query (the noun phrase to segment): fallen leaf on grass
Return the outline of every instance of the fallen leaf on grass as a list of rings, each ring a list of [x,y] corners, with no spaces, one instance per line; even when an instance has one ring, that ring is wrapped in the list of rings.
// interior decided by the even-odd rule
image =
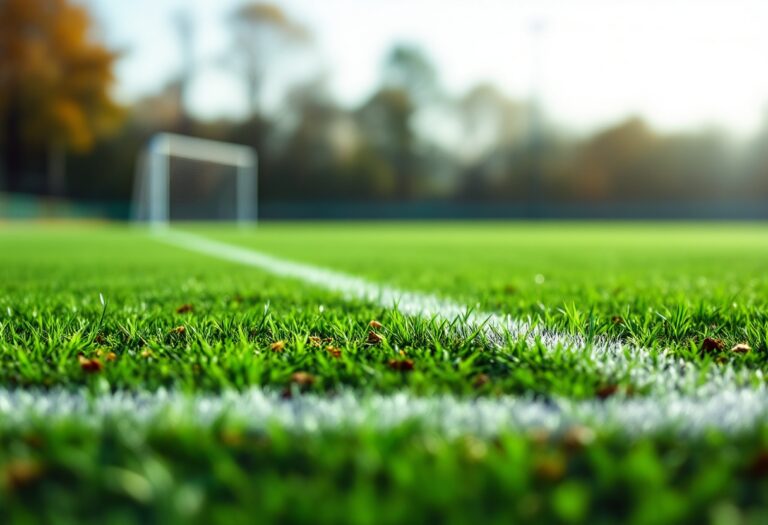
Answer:
[[[183,335],[187,332],[185,326],[181,325],[172,329],[170,332],[171,333],[179,335]]]
[[[705,352],[709,352],[720,351],[724,349],[725,345],[723,341],[719,339],[707,337],[702,341],[701,349]]]
[[[82,370],[87,373],[97,373],[103,371],[103,365],[98,358],[88,358],[82,355],[78,355],[78,361]]]
[[[285,342],[281,340],[274,342],[270,345],[271,350],[275,352],[281,352],[284,350],[285,346]]]
[[[367,343],[372,345],[376,345],[381,343],[383,341],[383,337],[377,333],[373,331],[369,331],[367,339]]]
[[[332,357],[336,358],[340,358],[342,353],[340,349],[336,347],[331,346],[327,346],[326,349],[331,355]]]
[[[479,388],[482,387],[490,382],[490,377],[486,374],[482,373],[475,376],[475,377],[472,384],[475,388]]]
[[[751,351],[752,349],[748,344],[744,343],[741,343],[737,344],[731,348],[731,352],[738,353],[747,353]]]
[[[192,312],[194,308],[191,304],[183,304],[176,309],[176,313],[181,314]]]
[[[618,385],[614,384],[604,385],[599,387],[596,391],[596,396],[601,399],[606,399],[618,393],[619,389]]]
[[[414,364],[413,360],[409,359],[389,359],[388,364],[389,368],[399,371],[412,371],[414,368]]]
[[[383,328],[383,326],[379,321],[375,320],[371,320],[369,323],[369,327],[373,329],[378,330]]]
[[[311,386],[315,381],[315,377],[311,374],[303,371],[299,371],[292,374],[291,378],[291,382],[300,386]]]

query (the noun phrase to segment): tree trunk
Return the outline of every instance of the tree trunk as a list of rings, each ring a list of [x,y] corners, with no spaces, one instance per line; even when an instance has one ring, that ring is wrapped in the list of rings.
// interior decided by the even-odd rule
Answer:
[[[66,178],[65,174],[66,160],[66,151],[62,143],[58,141],[54,141],[49,144],[48,159],[48,184],[49,194],[53,196],[60,197],[64,195],[66,190]]]
[[[22,189],[23,167],[23,146],[21,138],[21,115],[12,98],[9,104],[9,111],[5,120],[5,142],[3,163],[5,182],[5,189],[9,192],[17,192]]]

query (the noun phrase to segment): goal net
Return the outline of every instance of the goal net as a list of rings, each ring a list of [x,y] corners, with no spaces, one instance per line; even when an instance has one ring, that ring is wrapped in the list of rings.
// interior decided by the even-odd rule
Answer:
[[[234,144],[166,133],[161,133],[152,138],[137,160],[132,213],[134,221],[147,222],[154,227],[165,227],[172,221],[233,221],[242,225],[255,223],[257,218],[257,157],[252,148]]]

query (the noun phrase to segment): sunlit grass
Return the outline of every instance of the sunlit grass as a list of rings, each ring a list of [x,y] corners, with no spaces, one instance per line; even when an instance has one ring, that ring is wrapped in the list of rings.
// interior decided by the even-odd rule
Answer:
[[[256,434],[230,420],[206,428],[177,421],[140,429],[119,423],[95,428],[86,421],[42,422],[21,428],[0,422],[0,521],[20,519],[38,507],[63,523],[71,519],[175,522],[296,521],[339,523],[511,520],[605,523],[720,522],[735,513],[747,523],[761,523],[766,515],[768,444],[763,426],[731,438],[714,433],[686,442],[664,435],[632,439],[611,434],[504,434],[493,440],[470,436],[457,440],[408,426],[377,433],[363,427],[344,434],[297,437],[280,428]],[[588,400],[649,394],[628,375],[608,373],[577,348],[549,347],[516,335],[489,342],[482,330],[468,331],[444,320],[404,316],[394,309],[342,297],[251,268],[158,243],[139,230],[120,228],[20,228],[0,230],[0,386],[6,389],[85,389],[95,394],[166,389],[202,394],[261,387],[289,398],[306,392],[332,397],[342,390],[364,395],[406,392],[417,396],[450,394],[466,399],[507,395]],[[198,233],[276,255],[459,301],[476,313],[505,312],[557,333],[580,335],[588,344],[608,338],[644,348],[653,355],[666,351],[703,369],[766,371],[768,351],[768,229],[754,225],[625,225],[381,224],[317,225],[265,225],[247,233],[212,227],[193,228]],[[730,351],[736,344],[747,344],[748,352]]]

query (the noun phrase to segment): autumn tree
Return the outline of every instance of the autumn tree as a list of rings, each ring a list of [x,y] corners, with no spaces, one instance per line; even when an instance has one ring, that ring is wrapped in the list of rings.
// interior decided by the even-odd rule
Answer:
[[[24,182],[24,152],[47,151],[49,186],[50,192],[61,193],[64,185],[64,155],[67,150],[86,151],[92,148],[96,138],[117,126],[122,112],[110,96],[113,79],[113,68],[117,55],[91,38],[92,21],[86,9],[67,0],[3,0],[0,4],[0,119],[7,190],[14,191],[21,189]]]
[[[246,89],[250,115],[254,116],[258,113],[260,105],[260,97],[267,70],[275,65],[276,58],[291,47],[308,43],[309,33],[305,28],[293,20],[278,6],[267,3],[251,3],[242,5],[233,12],[230,20],[234,39],[229,61],[242,75]]]

